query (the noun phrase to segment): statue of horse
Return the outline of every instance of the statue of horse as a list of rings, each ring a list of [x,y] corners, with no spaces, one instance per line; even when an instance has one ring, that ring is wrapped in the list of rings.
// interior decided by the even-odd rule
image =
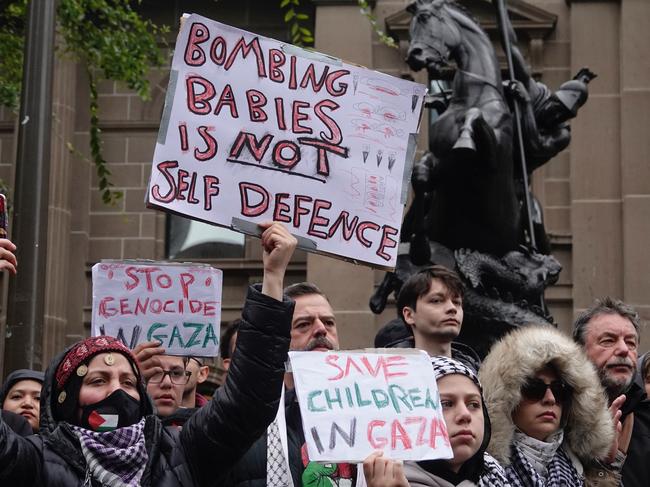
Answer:
[[[455,63],[451,95],[446,108],[430,126],[429,151],[415,165],[412,177],[414,199],[403,221],[401,241],[410,243],[408,253],[399,253],[395,273],[388,273],[371,298],[369,307],[377,314],[383,310],[391,293],[398,294],[402,285],[412,274],[432,264],[440,264],[457,271],[465,286],[463,330],[459,339],[484,355],[492,342],[511,329],[533,323],[555,324],[543,301],[544,289],[558,280],[561,267],[554,257],[524,245],[526,241],[522,220],[521,195],[524,189],[518,179],[513,159],[513,116],[503,86],[499,65],[491,41],[469,12],[452,0],[416,0],[406,8],[413,16],[410,30],[411,40],[407,61],[415,71],[426,67],[431,79],[441,79],[448,64]],[[539,160],[550,151],[533,153]],[[512,87],[508,92],[511,102],[515,101]],[[530,137],[540,134],[531,129],[526,135]]]
[[[412,178],[414,201],[405,219],[402,240],[411,242],[410,257],[416,265],[430,261],[429,242],[435,241],[452,250],[465,248],[500,256],[517,249],[522,242],[521,211],[516,195],[512,149],[513,133],[512,116],[504,94],[499,66],[491,41],[468,12],[452,0],[416,0],[406,8],[413,16],[410,29],[411,39],[407,62],[415,71],[426,67],[432,79],[439,79],[445,67],[454,62],[453,94],[448,107],[431,126],[429,152],[415,165]]]

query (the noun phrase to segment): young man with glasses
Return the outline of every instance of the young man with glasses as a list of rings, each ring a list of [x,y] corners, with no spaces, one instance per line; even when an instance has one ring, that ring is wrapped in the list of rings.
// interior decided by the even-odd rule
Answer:
[[[162,418],[168,417],[175,413],[182,406],[183,394],[186,385],[190,379],[191,373],[186,369],[188,357],[183,357],[168,355],[163,355],[159,357],[160,367],[156,367],[149,376],[147,382],[147,392],[154,403],[157,415]]]

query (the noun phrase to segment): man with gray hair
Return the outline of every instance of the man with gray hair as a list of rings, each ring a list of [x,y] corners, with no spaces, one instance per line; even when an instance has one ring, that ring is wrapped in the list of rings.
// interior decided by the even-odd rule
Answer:
[[[578,317],[574,324],[573,331],[574,339],[582,345],[587,355],[597,369],[603,385],[615,409],[621,408],[623,429],[619,437],[618,451],[627,455],[622,471],[624,487],[646,487],[650,478],[650,404],[643,389],[634,380],[637,365],[640,323],[639,315],[632,307],[616,299],[606,297],[595,301],[593,305]],[[630,429],[631,437],[627,446]]]
[[[282,416],[284,420],[277,419],[269,427],[267,431],[232,469],[230,477],[224,484],[228,487],[283,487],[293,485],[336,485],[340,487],[352,486],[356,474],[354,466],[346,463],[322,463],[309,461],[299,407],[296,396],[292,374],[288,373],[285,376],[285,407]],[[291,326],[290,351],[328,352],[340,348],[335,314],[326,295],[313,283],[303,282],[288,286],[284,290],[285,296],[295,301],[295,305]]]

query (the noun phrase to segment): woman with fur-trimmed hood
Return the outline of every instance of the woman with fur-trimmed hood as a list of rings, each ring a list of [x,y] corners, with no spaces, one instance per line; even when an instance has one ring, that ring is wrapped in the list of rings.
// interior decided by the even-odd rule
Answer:
[[[514,331],[495,344],[483,363],[479,375],[484,388],[484,397],[492,424],[492,435],[488,450],[506,470],[507,477],[513,486],[574,486],[592,485],[592,477],[599,477],[597,485],[618,485],[620,477],[616,477],[615,468],[598,462],[608,455],[614,440],[614,422],[607,405],[607,400],[594,367],[577,344],[558,330],[549,326],[531,326]]]

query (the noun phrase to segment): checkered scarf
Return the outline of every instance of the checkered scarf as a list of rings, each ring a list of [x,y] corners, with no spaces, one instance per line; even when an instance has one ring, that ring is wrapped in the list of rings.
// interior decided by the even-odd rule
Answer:
[[[522,452],[516,445],[512,445],[512,463],[506,469],[507,478],[512,487],[584,487],[584,479],[580,476],[568,457],[563,448],[559,447],[548,466],[548,474],[544,479],[534,468]]]
[[[86,461],[87,477],[91,477],[102,485],[114,487],[136,487],[140,485],[140,481],[146,465],[148,457],[145,445],[144,430],[145,418],[139,422],[127,427],[123,427],[107,432],[94,432],[71,424],[72,429],[79,439],[83,455]]]
[[[482,394],[482,387],[475,372],[462,362],[445,356],[431,356],[431,361],[436,379],[440,379],[442,377],[453,374],[458,374],[463,375],[471,379],[477,386]]]
[[[491,456],[486,451],[484,454],[484,468],[479,478],[478,487],[504,487],[509,485],[507,480],[505,471],[501,465]]]

